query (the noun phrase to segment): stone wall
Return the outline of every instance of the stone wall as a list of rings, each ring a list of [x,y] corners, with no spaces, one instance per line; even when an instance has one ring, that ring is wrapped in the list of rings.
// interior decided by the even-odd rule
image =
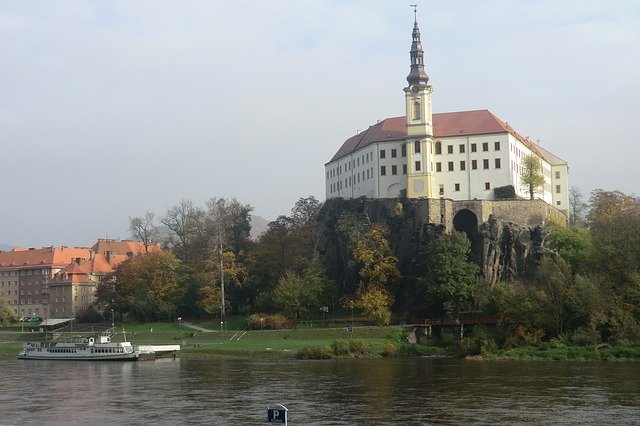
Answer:
[[[537,199],[533,200],[490,200],[492,213],[496,219],[508,222],[512,222],[518,225],[527,227],[542,226],[550,219],[555,222],[567,225],[568,221],[567,217],[557,209],[542,200]]]

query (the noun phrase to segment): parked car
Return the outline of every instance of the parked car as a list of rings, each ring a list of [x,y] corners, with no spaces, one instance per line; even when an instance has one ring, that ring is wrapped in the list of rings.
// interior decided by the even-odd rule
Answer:
[[[31,316],[24,319],[25,322],[41,322],[42,320],[42,318],[37,316]]]

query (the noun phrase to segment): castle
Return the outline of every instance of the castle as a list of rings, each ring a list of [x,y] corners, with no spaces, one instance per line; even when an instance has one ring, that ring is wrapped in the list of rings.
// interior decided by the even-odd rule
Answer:
[[[508,124],[487,110],[432,113],[432,98],[433,88],[425,71],[424,56],[417,19],[413,26],[410,56],[410,70],[405,89],[406,115],[384,119],[345,141],[329,162],[325,164],[326,198],[356,198],[360,197],[379,198],[440,199],[454,202],[469,200],[493,200],[497,199],[496,188],[513,186],[517,198],[529,199],[528,189],[521,184],[524,157],[533,155],[540,159],[545,182],[536,195],[541,200],[565,217],[569,216],[568,189],[568,163],[520,134]]]

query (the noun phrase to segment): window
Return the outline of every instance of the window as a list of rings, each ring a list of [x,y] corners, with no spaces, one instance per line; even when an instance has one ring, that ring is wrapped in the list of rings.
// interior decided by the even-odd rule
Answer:
[[[397,156],[397,149],[391,149],[391,156],[392,158],[396,158]]]
[[[420,103],[416,101],[416,102],[413,103],[413,119],[415,120],[419,120],[421,117],[420,107]]]
[[[386,166],[381,166],[380,174],[383,176],[387,175],[386,174]]]
[[[475,170],[477,169],[477,160],[472,160],[472,169]]]
[[[401,149],[401,153],[402,157],[406,157],[406,144],[402,144]]]
[[[415,153],[419,153],[421,152],[420,141],[415,141],[414,144],[414,151]]]
[[[407,172],[407,165],[405,164],[402,165],[403,169],[403,174],[405,174],[406,176]]]
[[[490,182],[485,182],[485,190],[490,190],[491,188]]]
[[[457,192],[461,191],[460,190],[460,185],[459,183],[455,183],[454,186],[454,190]]]
[[[465,171],[466,169],[466,162],[464,161],[460,161],[460,169],[461,171]]]
[[[483,159],[483,169],[489,169],[489,160],[487,159]]]
[[[477,145],[476,143],[472,143],[471,146],[471,152],[477,152]]]
[[[501,167],[501,160],[500,158],[496,158],[494,161],[495,170],[496,169],[500,169]]]
[[[555,172],[555,177],[556,179],[560,179],[560,172],[558,171]]]
[[[415,169],[416,171],[420,171],[421,169],[421,162],[419,161],[415,161]]]
[[[380,158],[386,158],[386,153],[384,149],[380,150]]]
[[[436,172],[441,172],[442,170],[441,164],[442,163],[438,162],[436,164]]]
[[[448,162],[448,171],[454,171],[454,163],[455,162],[452,161]]]
[[[486,152],[487,150],[488,152],[488,144],[489,143],[486,142],[482,143],[482,150]]]
[[[501,142],[497,141],[495,142],[494,143],[494,150],[496,151],[500,151],[500,143]]]
[[[561,205],[561,201],[557,201],[556,203],[558,206]]]
[[[448,145],[447,148],[447,153],[449,154],[453,154],[453,145]]]
[[[556,188],[556,192],[558,195],[561,191],[561,187],[560,185],[556,185],[555,190]]]
[[[439,195],[443,196],[444,194],[444,185],[439,185]]]
[[[392,175],[397,175],[397,165],[392,165]]]
[[[465,146],[464,144],[460,144],[459,147],[459,153],[465,153]]]
[[[435,154],[442,154],[442,146],[441,142],[437,141],[439,142],[435,142]]]

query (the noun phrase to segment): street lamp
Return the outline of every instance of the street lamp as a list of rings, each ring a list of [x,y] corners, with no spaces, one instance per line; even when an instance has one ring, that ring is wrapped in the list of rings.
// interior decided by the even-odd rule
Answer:
[[[115,310],[111,309],[111,315],[112,323],[111,321],[112,329],[114,329],[115,328],[114,323],[114,311]]]

